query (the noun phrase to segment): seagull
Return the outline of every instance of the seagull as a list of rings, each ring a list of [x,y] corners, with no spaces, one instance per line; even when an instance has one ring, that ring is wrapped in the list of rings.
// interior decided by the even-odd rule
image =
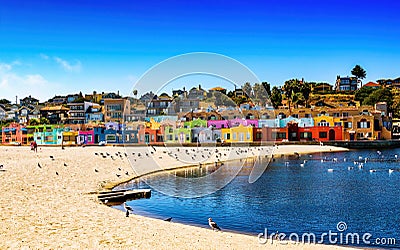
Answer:
[[[354,168],[352,167],[348,167],[348,170],[352,170]]]
[[[398,159],[398,155],[396,154],[394,155],[395,159]]]
[[[171,222],[172,218],[173,217],[168,217],[170,218],[164,219],[164,221]]]
[[[51,159],[55,159],[54,158],[51,154],[50,157]]]
[[[335,170],[331,169],[328,169],[328,172],[333,172]]]
[[[300,167],[304,167],[304,163],[302,163],[301,162]]]
[[[375,171],[377,170],[373,169],[368,170],[372,173],[373,172],[377,172]]]
[[[97,151],[96,153],[95,151],[95,155],[98,155]]]
[[[39,168],[42,168],[39,162],[37,165]]]
[[[212,220],[212,218],[208,218],[209,226],[214,230],[212,231],[217,230],[221,231],[219,230],[221,230],[217,224],[217,223]]]
[[[116,175],[118,178],[122,176],[120,174],[116,174]]]
[[[1,164],[0,167],[1,170],[3,168],[3,164]]]
[[[57,177],[59,175],[57,171],[56,173]]]
[[[96,173],[99,172],[97,169],[94,170]]]
[[[126,170],[125,174],[129,176],[128,170],[127,172]]]
[[[65,168],[67,165],[65,162],[64,164]]]
[[[393,173],[395,171],[393,169],[389,169],[389,174]]]
[[[126,204],[126,202],[123,203],[124,208],[126,211],[126,217],[129,217],[129,214],[132,213],[133,213],[133,211],[132,207],[131,207]]]

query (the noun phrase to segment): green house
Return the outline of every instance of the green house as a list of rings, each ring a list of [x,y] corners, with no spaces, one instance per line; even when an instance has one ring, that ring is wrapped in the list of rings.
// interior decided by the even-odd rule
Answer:
[[[195,119],[191,121],[184,122],[184,127],[187,128],[203,127],[207,127],[207,121],[205,120],[199,119]]]
[[[38,125],[36,126],[29,126],[27,127],[28,131],[28,141],[31,137],[39,145],[61,145],[62,143],[62,134],[64,130],[62,126],[58,125]]]
[[[165,128],[164,133],[164,138],[166,143],[190,143],[191,141],[191,129],[189,128],[174,128],[170,126],[169,126]]]

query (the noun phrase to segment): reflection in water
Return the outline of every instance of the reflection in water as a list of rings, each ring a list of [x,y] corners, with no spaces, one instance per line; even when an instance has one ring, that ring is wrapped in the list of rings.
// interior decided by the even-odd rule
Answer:
[[[398,211],[400,204],[400,165],[395,156],[400,150],[385,150],[378,156],[375,150],[365,150],[339,153],[304,155],[297,158],[279,158],[269,166],[261,178],[254,183],[249,183],[248,176],[253,166],[253,162],[245,162],[239,174],[230,184],[214,193],[201,198],[187,199],[168,196],[159,191],[153,189],[151,198],[147,200],[136,200],[128,202],[136,213],[162,219],[172,217],[173,221],[198,225],[204,227],[208,226],[208,217],[212,217],[223,230],[231,230],[249,233],[256,235],[268,228],[268,232],[301,233],[312,232],[316,234],[326,233],[330,230],[335,232],[337,223],[341,221],[346,222],[348,228],[346,232],[371,233],[374,237],[393,237],[397,239],[397,247],[400,247],[400,232],[399,228],[400,218]],[[217,186],[220,181],[216,178],[201,185],[194,185],[190,180],[200,178],[207,173],[214,173],[219,170],[212,167],[196,168],[176,171],[147,177],[141,180],[126,184],[126,187],[139,188],[146,188],[156,185],[170,192],[178,193],[183,190],[195,193],[199,189],[207,189],[207,186]],[[227,163],[235,172],[235,166],[241,165],[242,161]],[[224,168],[218,178],[223,178],[224,173],[229,174],[230,168]],[[363,161],[363,167],[359,168],[353,161]],[[333,173],[327,170],[333,168]],[[265,164],[264,161],[256,164]]]

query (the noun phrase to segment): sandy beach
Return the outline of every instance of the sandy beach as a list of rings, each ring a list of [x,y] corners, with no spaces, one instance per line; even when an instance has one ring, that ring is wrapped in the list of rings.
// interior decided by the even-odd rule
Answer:
[[[0,216],[1,220],[0,249],[142,249],[337,249],[342,248],[337,246],[298,244],[276,242],[272,244],[259,244],[256,235],[252,236],[227,232],[214,232],[209,229],[158,220],[136,215],[125,217],[125,213],[101,204],[93,193],[102,190],[106,186],[137,175],[159,170],[192,165],[202,154],[185,153],[186,148],[166,148],[134,147],[130,148],[116,147],[75,147],[67,148],[39,147],[38,154],[31,151],[29,147],[11,147],[1,146],[0,151],[0,163],[4,166],[0,174]],[[325,146],[307,146],[289,145],[280,147],[273,153],[277,155],[283,154],[343,151],[347,149]],[[220,152],[225,152],[226,156],[221,161],[247,157],[258,157],[257,153],[262,154],[272,153],[267,149],[251,149],[245,154],[233,154],[233,150],[226,148],[219,148]],[[203,163],[211,163],[218,160],[214,155],[203,161]],[[117,156],[118,152],[128,157]],[[183,153],[177,159],[177,152]],[[184,155],[191,157],[183,160]],[[99,153],[106,155],[104,159]]]

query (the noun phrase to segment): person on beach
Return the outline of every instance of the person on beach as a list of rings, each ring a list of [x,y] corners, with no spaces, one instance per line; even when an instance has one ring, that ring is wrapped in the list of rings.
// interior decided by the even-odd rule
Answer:
[[[31,144],[31,150],[34,150],[37,154],[37,146],[38,146],[36,142],[37,141],[33,141]]]

